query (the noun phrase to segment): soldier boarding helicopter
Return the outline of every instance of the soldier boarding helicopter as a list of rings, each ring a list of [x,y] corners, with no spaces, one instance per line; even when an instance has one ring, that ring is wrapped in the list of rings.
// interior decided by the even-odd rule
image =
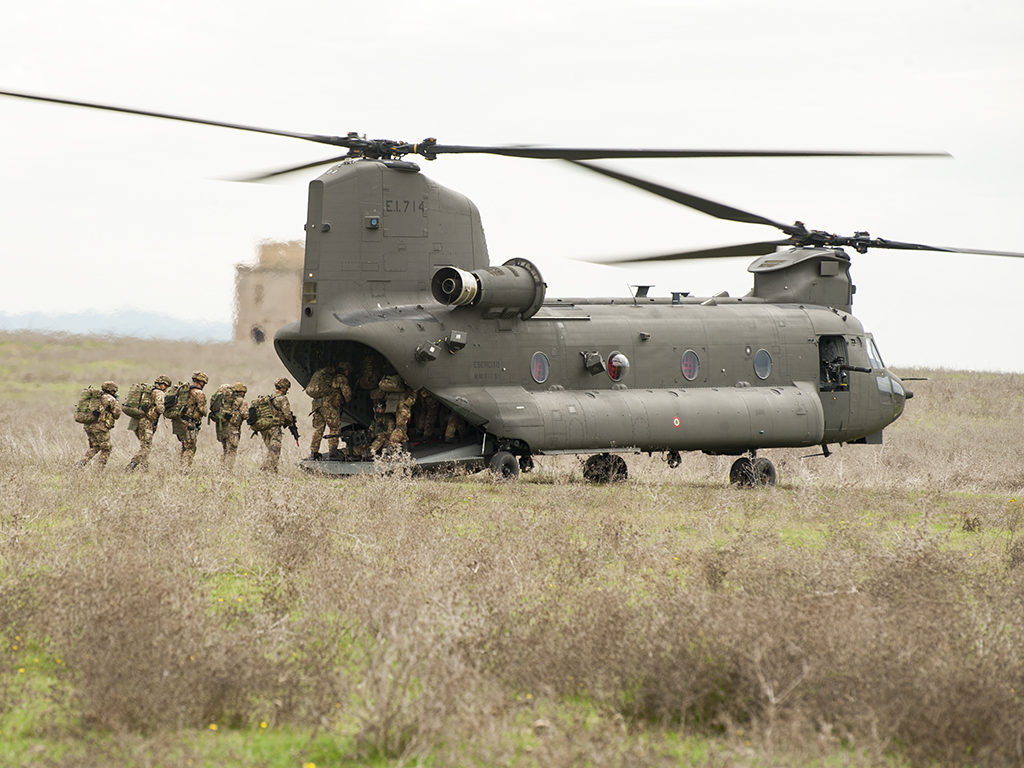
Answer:
[[[583,477],[596,482],[627,478],[626,453],[664,454],[670,466],[679,466],[684,450],[735,456],[729,481],[744,485],[774,484],[776,468],[757,452],[772,448],[820,446],[825,457],[833,444],[880,444],[884,428],[899,417],[912,394],[884,364],[872,336],[853,315],[849,247],[862,254],[870,248],[941,251],[1022,257],[1021,253],[938,247],[873,238],[863,231],[848,237],[784,223],[588,163],[600,158],[867,156],[935,155],[929,153],[711,151],[443,145],[431,138],[416,144],[360,137],[303,134],[0,90],[4,95],[286,136],[345,148],[345,155],[262,174],[255,181],[331,163],[332,167],[309,184],[300,320],[277,331],[274,346],[284,365],[304,387],[320,368],[347,363],[349,370],[371,372],[341,409],[345,452],[329,460],[303,460],[304,468],[334,475],[374,471],[368,433],[395,405],[398,393],[381,393],[377,376],[400,377],[406,393],[418,393],[403,444],[419,468],[486,467],[507,478],[532,468],[534,455],[588,454]],[[733,246],[619,260],[620,262],[752,256],[753,289],[743,297],[648,296],[644,286],[628,297],[550,299],[537,266],[522,257],[491,267],[479,212],[470,199],[427,178],[407,157],[470,153],[562,160],[721,219],[774,226],[787,237]]]

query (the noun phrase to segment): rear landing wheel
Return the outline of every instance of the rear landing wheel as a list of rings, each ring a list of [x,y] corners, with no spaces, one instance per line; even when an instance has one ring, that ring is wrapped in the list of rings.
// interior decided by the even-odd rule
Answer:
[[[589,457],[584,465],[583,472],[584,479],[589,482],[598,483],[621,482],[626,480],[628,476],[628,470],[625,460],[620,456],[605,453]]]
[[[751,460],[746,457],[740,457],[732,464],[729,474],[730,484],[746,487],[753,485],[753,466]]]
[[[757,486],[773,486],[776,484],[777,474],[776,469],[770,460],[763,458],[756,458],[753,462],[752,468],[753,480],[753,484]]]
[[[532,456],[528,454],[526,454],[519,457],[519,466],[522,473],[528,473],[532,471],[535,465]]]
[[[489,469],[497,478],[509,480],[514,480],[520,475],[520,465],[518,459],[512,454],[506,451],[499,451],[491,457],[489,464]]]

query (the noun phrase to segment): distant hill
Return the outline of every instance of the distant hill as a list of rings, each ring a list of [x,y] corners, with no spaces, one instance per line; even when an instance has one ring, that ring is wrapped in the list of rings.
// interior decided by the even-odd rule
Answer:
[[[210,342],[223,342],[232,340],[232,324],[227,321],[194,321],[141,310],[122,310],[109,313],[82,312],[57,314],[41,312],[14,314],[0,312],[0,330],[25,330],[79,334],[88,334]]]

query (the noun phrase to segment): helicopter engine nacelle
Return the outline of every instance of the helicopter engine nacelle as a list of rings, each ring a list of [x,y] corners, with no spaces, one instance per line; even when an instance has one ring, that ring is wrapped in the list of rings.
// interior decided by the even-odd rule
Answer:
[[[471,272],[452,267],[442,267],[434,275],[431,281],[431,293],[438,302],[455,307],[476,307],[487,318],[510,318],[518,315],[524,320],[533,316],[542,306],[546,293],[546,285],[535,265],[527,260],[518,258],[507,261],[500,267],[490,267]]]

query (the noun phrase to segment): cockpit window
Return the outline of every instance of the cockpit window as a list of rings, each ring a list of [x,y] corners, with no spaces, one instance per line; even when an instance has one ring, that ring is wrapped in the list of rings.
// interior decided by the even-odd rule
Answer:
[[[880,369],[885,367],[884,363],[872,337],[868,337],[867,352],[869,360],[873,368]]]

